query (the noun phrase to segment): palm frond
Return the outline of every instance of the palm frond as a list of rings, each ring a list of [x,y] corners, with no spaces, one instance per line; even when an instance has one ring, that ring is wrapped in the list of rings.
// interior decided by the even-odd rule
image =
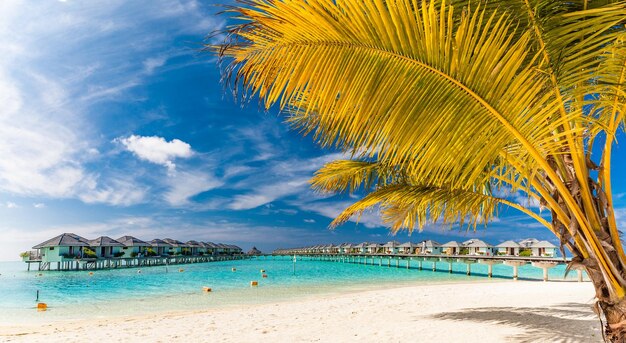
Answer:
[[[472,191],[454,190],[435,187],[400,184],[392,184],[380,188],[370,193],[346,209],[331,223],[331,228],[341,224],[354,216],[358,216],[366,210],[379,206],[382,220],[394,232],[404,228],[411,231],[417,228],[421,230],[425,224],[439,221],[444,225],[457,224],[461,227],[474,228],[479,224],[485,224],[491,220],[496,213],[498,204],[506,200],[492,196],[487,188]]]

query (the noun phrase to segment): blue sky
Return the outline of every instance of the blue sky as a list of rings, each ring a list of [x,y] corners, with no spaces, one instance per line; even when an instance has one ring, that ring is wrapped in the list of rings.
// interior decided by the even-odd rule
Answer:
[[[91,239],[104,234],[115,238],[129,233],[143,239],[165,237],[235,243],[247,250],[254,245],[266,252],[275,248],[322,243],[434,239],[441,242],[478,237],[493,242],[530,237],[552,239],[550,232],[511,209],[488,227],[475,233],[429,225],[423,233],[389,235],[373,212],[365,214],[358,225],[352,221],[333,231],[327,229],[328,222],[353,200],[347,196],[321,196],[310,191],[306,180],[324,163],[342,156],[338,152],[319,149],[310,139],[291,132],[276,113],[264,113],[254,101],[242,106],[223,90],[215,57],[200,51],[205,35],[228,24],[211,2],[189,1],[4,1],[0,2],[0,162],[0,260],[15,260],[19,252],[62,232],[73,232]],[[620,226],[626,217],[623,149],[616,149],[614,176]]]

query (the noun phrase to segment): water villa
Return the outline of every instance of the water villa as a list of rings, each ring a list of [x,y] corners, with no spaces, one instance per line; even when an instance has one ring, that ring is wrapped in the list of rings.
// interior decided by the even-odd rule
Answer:
[[[23,261],[27,263],[29,271],[32,263],[37,264],[38,270],[75,270],[119,268],[206,262],[239,259],[244,256],[241,248],[235,245],[219,244],[208,242],[190,241],[186,243],[169,238],[163,239],[154,239],[148,242],[139,239],[132,236],[123,236],[118,239],[103,236],[90,240],[72,233],[65,233],[34,246],[32,251],[21,254]]]
[[[421,270],[424,263],[430,263],[433,271],[437,271],[437,264],[447,263],[449,273],[453,270],[452,263],[461,263],[466,265],[467,275],[471,275],[471,265],[476,263],[489,266],[487,276],[492,277],[492,270],[494,265],[503,264],[513,268],[513,278],[517,280],[519,267],[528,264],[543,269],[543,279],[548,280],[548,269],[565,262],[565,258],[557,259],[556,246],[549,242],[530,238],[519,242],[505,241],[495,246],[479,239],[471,239],[461,243],[453,241],[443,244],[430,240],[425,240],[419,243],[408,242],[400,244],[394,241],[383,244],[368,242],[363,242],[358,244],[344,243],[340,245],[320,245],[276,250],[271,254],[275,256],[296,255],[312,259],[340,262],[391,266],[393,260],[396,267],[403,266],[410,269],[413,262]],[[582,280],[582,270],[577,270],[579,282]]]

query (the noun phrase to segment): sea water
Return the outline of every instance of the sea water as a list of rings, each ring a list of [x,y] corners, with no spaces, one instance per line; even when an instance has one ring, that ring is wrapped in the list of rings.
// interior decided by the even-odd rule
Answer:
[[[21,262],[0,262],[0,323],[45,322],[51,319],[68,320],[177,311],[199,310],[251,304],[259,304],[320,295],[422,283],[479,282],[495,282],[512,277],[512,266],[493,265],[493,279],[487,279],[487,265],[472,264],[472,276],[466,276],[466,264],[453,264],[453,273],[448,273],[448,264],[441,262],[437,264],[438,271],[432,272],[432,262],[423,262],[423,270],[417,269],[417,261],[413,260],[410,269],[406,269],[406,261],[400,261],[400,267],[396,268],[395,259],[388,268],[386,261],[369,265],[301,259],[294,263],[292,258],[267,258],[257,259],[121,269],[86,271],[26,271],[26,264]],[[542,280],[544,270],[526,265],[519,268],[519,279]],[[564,280],[565,266],[560,265],[549,270],[550,280]],[[48,304],[48,311],[36,312],[37,301]],[[570,281],[577,277],[574,271],[567,276]],[[211,287],[212,293],[203,292],[203,287]],[[251,288],[250,281],[258,281],[258,286]],[[261,270],[265,270],[267,278],[263,278]]]

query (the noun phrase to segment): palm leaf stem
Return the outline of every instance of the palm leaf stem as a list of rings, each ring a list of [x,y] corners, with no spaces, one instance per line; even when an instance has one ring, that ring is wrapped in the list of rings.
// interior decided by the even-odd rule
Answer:
[[[500,199],[500,203],[504,204],[526,214],[536,220],[550,230],[554,234],[560,239],[560,234],[556,231],[552,224],[548,222],[543,218],[534,212],[516,203],[504,199]]]
[[[575,171],[575,175],[581,188],[580,192],[582,196],[583,206],[588,214],[588,218],[591,220],[590,227],[599,227],[601,226],[597,211],[594,210],[593,202],[590,189],[585,176],[589,174],[584,160],[584,156],[578,148],[579,146],[575,140],[571,133],[571,128],[565,128],[566,134],[566,139],[570,150]],[[546,45],[535,17],[535,14],[528,0],[523,1],[536,37],[548,68],[548,73],[553,86],[554,92],[559,104],[559,113],[563,119],[567,119],[567,113],[562,95],[553,69],[551,66],[551,59],[546,48]],[[579,212],[577,209],[575,212]]]
[[[594,207],[588,183],[584,176],[589,174],[583,159],[581,162],[581,154],[570,132],[571,128],[566,128],[566,139],[571,150],[572,158],[576,176],[580,185],[583,205],[592,223],[589,223],[574,199],[561,180],[550,167],[541,166],[553,182],[558,191],[567,205],[572,211],[574,216],[579,223],[583,232],[589,239],[589,248],[598,258],[598,260],[603,267],[602,270],[605,276],[608,277],[609,284],[613,285],[618,297],[623,298],[626,294],[624,288],[617,282],[616,277],[620,277],[619,273],[608,257],[599,240],[593,231],[592,227],[601,227],[597,212]],[[566,118],[567,115],[564,102],[558,86],[556,76],[549,64],[550,60],[544,41],[535,17],[534,12],[528,0],[524,0],[525,5],[535,34],[544,55],[545,62],[548,63],[549,74],[557,99],[561,105],[559,111],[562,118]],[[542,161],[537,160],[540,165]]]
[[[601,169],[599,173],[599,179],[601,186],[604,190],[607,200],[607,206],[606,210],[611,238],[621,260],[626,262],[626,256],[624,251],[616,224],[616,220],[613,208],[613,203],[611,179],[611,158],[613,142],[615,138],[615,132],[623,116],[623,112],[618,112],[619,97],[616,93],[612,109],[612,113],[610,117],[609,128],[606,139],[600,165]],[[626,63],[623,63],[621,70],[618,85],[622,85],[626,80]]]

